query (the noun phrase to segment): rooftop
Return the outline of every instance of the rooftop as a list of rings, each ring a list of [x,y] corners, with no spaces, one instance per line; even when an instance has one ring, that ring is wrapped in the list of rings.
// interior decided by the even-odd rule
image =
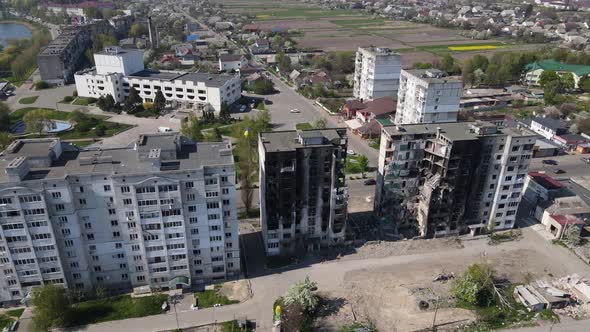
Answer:
[[[534,172],[529,172],[529,176],[537,183],[546,189],[551,190],[556,189],[560,189],[564,187],[561,183],[557,181],[548,175],[544,173]]]
[[[561,129],[565,129],[567,128],[566,124],[562,121],[558,119],[555,119],[547,117],[535,117],[530,120],[531,122],[535,122],[543,126],[554,130]]]
[[[414,124],[386,126],[382,129],[391,136],[416,135],[434,135],[438,132],[451,141],[456,141],[475,140],[482,136],[504,135],[517,136],[535,136],[535,133],[527,129],[521,128],[511,128],[499,127],[489,122],[480,121],[474,122],[439,123],[427,124]]]
[[[204,143],[195,143],[177,133],[151,133],[140,136],[137,149],[132,146],[123,148],[88,150],[81,150],[67,143],[63,143],[58,139],[22,140],[17,148],[5,150],[0,156],[0,168],[5,169],[11,162],[20,157],[48,157],[51,144],[60,145],[62,152],[51,163],[49,167],[33,167],[40,164],[30,164],[30,170],[22,181],[35,180],[61,179],[66,176],[85,175],[93,173],[115,176],[116,175],[136,175],[162,171],[172,171],[198,169],[207,166],[233,165],[233,157],[228,142]],[[154,169],[153,160],[141,158],[139,157],[141,146],[151,150],[176,149],[173,158],[161,158],[161,167],[158,171]],[[6,172],[0,172],[0,183],[12,182]],[[177,149],[175,139],[180,139]],[[157,153],[155,157],[160,157]]]
[[[194,73],[163,71],[146,69],[129,75],[130,78],[138,78],[152,80],[157,80],[172,81],[176,80],[198,82],[204,82],[207,86],[220,87],[226,84],[230,80],[234,78],[234,76],[226,74],[195,73]]]
[[[268,152],[276,152],[293,151],[297,149],[306,148],[312,146],[322,146],[339,145],[343,144],[342,140],[347,140],[346,129],[340,129],[305,130],[301,131],[297,130],[287,131],[261,132],[259,136],[263,143],[264,149]]]
[[[67,27],[53,40],[48,44],[40,51],[39,56],[51,56],[57,54],[61,54],[70,43],[81,33],[85,32],[84,29],[79,28],[75,27]]]
[[[526,66],[526,70],[529,71],[538,69],[549,70],[559,72],[570,72],[574,73],[578,76],[590,75],[590,66],[582,65],[568,64],[562,63],[552,59],[548,59],[543,61],[531,63]]]
[[[409,70],[402,70],[402,73],[407,73],[424,81],[428,83],[461,83],[462,79],[457,76],[444,76],[447,74],[437,69],[413,69]]]
[[[370,53],[373,55],[384,56],[388,55],[389,56],[395,55],[396,56],[400,56],[400,54],[396,52],[395,52],[389,48],[383,47],[359,47],[359,50]]]
[[[219,60],[223,62],[232,61],[240,61],[244,56],[241,54],[221,54],[219,58]]]

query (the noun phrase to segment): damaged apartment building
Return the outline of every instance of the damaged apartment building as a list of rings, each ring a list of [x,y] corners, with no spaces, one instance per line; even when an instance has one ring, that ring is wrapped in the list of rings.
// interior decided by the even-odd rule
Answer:
[[[462,122],[457,123],[418,124],[391,126],[385,127],[382,132],[375,199],[375,210],[386,225],[390,225],[394,231],[410,236],[431,237],[468,233],[476,234],[492,227],[496,230],[513,228],[535,140],[535,134],[524,128],[502,128],[486,122]]]
[[[312,250],[343,242],[346,229],[348,190],[345,181],[345,172],[347,144],[346,128],[301,131],[262,132],[259,137],[260,193],[260,220],[265,247],[268,255],[290,254]]]

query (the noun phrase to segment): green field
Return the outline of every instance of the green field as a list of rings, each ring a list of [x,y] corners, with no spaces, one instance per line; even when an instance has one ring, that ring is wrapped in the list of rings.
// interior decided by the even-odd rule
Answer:
[[[71,103],[74,105],[83,106],[87,106],[95,102],[95,100],[94,98],[78,97]]]
[[[79,141],[71,142],[69,143],[77,147],[82,149],[96,142],[95,140],[83,140],[85,141]]]
[[[148,296],[134,299],[129,296],[120,296],[84,302],[74,305],[72,309],[73,313],[71,316],[73,317],[72,325],[77,326],[89,324],[94,324],[102,322],[155,315],[163,313],[161,306],[163,302],[167,300],[167,295],[161,295]]]
[[[244,12],[250,15],[255,15],[257,20],[270,20],[294,18],[302,18],[308,20],[317,20],[325,17],[346,16],[357,16],[349,11],[340,9],[332,10],[328,10],[316,7],[287,7],[283,6],[279,9],[268,6],[263,7],[261,6],[254,6],[252,7],[244,7]]]
[[[239,303],[239,301],[231,300],[224,296],[219,294],[219,290],[221,289],[221,285],[215,285],[215,290],[207,290],[200,292],[194,293],[195,299],[199,300],[198,301],[197,306],[200,308],[208,308],[212,307],[216,304],[227,305]]]
[[[32,96],[28,97],[26,97],[19,99],[18,103],[23,104],[29,105],[35,103],[39,96]]]

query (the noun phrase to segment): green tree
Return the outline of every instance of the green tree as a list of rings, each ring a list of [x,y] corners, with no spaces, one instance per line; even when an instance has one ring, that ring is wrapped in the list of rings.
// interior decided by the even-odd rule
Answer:
[[[576,121],[577,128],[578,132],[584,133],[585,134],[590,135],[590,118],[580,118],[580,119]]]
[[[147,33],[147,31],[145,27],[137,23],[134,23],[130,28],[129,36],[132,37],[140,37],[145,34]]]
[[[131,87],[127,99],[125,100],[124,109],[126,113],[132,114],[137,113],[138,109],[137,104],[141,104],[142,100],[137,91],[134,87]]]
[[[300,307],[305,311],[309,313],[314,312],[317,308],[319,300],[317,295],[314,293],[317,288],[317,283],[310,280],[309,276],[306,276],[304,280],[296,283],[288,288],[284,295],[282,297],[282,303],[287,306],[292,305],[296,305]]]
[[[13,138],[8,132],[1,131],[0,134],[0,151],[2,151],[10,145],[14,139]]]
[[[574,247],[580,245],[581,241],[580,230],[576,225],[567,225],[562,238],[564,242],[570,246]]]
[[[564,91],[563,84],[560,79],[556,80],[550,81],[544,84],[544,89],[543,87],[544,95],[544,100],[545,104],[552,105],[558,104],[561,99],[560,96]]]
[[[363,178],[365,177],[365,174],[368,169],[369,163],[369,161],[367,157],[363,155],[360,155],[357,159],[357,163],[360,171]]]
[[[546,70],[541,73],[541,74],[539,78],[539,82],[540,86],[544,88],[549,82],[557,81],[561,80],[558,74],[554,71],[550,70]]]
[[[88,7],[83,9],[84,14],[87,18],[94,19],[98,19],[102,18],[102,14],[101,13],[97,8],[93,7]]]
[[[263,79],[255,82],[253,87],[252,90],[253,93],[261,95],[267,95],[275,92],[273,81],[267,79]]]
[[[277,64],[279,71],[280,71],[284,73],[288,73],[292,71],[291,61],[290,57],[286,55],[282,52],[280,52],[277,56],[276,58]]]
[[[219,120],[224,123],[230,122],[231,120],[231,115],[229,111],[229,108],[226,103],[222,103],[221,106],[219,116]]]
[[[471,306],[486,307],[495,303],[495,298],[494,281],[496,276],[496,272],[490,265],[484,264],[471,264],[462,275],[454,280],[451,287],[451,292],[459,301]]]
[[[457,70],[457,66],[456,66],[454,58],[449,54],[445,54],[441,60],[440,64],[440,68],[441,70],[451,74],[455,73]]]
[[[99,107],[102,111],[107,112],[113,112],[115,109],[116,104],[114,98],[109,93],[108,95],[99,97],[97,101],[97,107]]]
[[[203,135],[201,131],[202,129],[200,122],[194,113],[190,113],[188,117],[184,119],[181,123],[181,128],[180,130],[181,134],[189,138],[194,141],[200,141],[203,139]]]
[[[161,90],[158,90],[155,95],[153,106],[154,111],[158,113],[158,114],[162,112],[165,109],[166,105],[166,100]]]
[[[54,284],[46,284],[46,285],[33,288],[32,293],[33,316],[32,323],[35,330],[40,331],[46,331],[52,328],[65,326],[68,322],[71,307],[66,294],[65,288]]]
[[[31,132],[35,132],[41,135],[43,131],[46,127],[50,125],[51,121],[49,112],[45,110],[41,109],[37,109],[28,112],[24,115],[23,120],[26,125],[27,129]]]
[[[564,73],[560,78],[560,79],[562,83],[563,89],[568,90],[573,90],[575,87],[575,80],[573,74],[570,72],[566,73]]]
[[[416,62],[413,64],[413,68],[416,69],[428,69],[432,68],[432,63],[426,62]]]
[[[6,103],[0,102],[0,132],[9,131],[10,127],[10,119],[9,115],[10,113],[10,109]]]
[[[584,76],[578,81],[579,88],[585,92],[590,92],[590,76]]]

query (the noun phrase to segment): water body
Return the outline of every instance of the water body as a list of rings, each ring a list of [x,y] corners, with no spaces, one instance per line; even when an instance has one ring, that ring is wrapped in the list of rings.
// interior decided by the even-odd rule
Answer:
[[[0,45],[5,46],[7,45],[9,40],[14,39],[21,39],[25,38],[29,39],[32,35],[31,31],[25,25],[16,23],[0,23]]]

